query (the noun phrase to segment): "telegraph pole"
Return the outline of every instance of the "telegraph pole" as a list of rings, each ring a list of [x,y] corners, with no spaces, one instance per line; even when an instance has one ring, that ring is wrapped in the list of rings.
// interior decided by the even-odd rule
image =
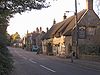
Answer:
[[[77,19],[78,21],[77,14],[77,0],[75,0],[75,9],[74,13],[75,17],[75,29],[76,27],[75,32],[76,30],[75,35],[76,35],[75,39],[75,43],[76,55],[77,60],[79,56],[78,53],[78,30]],[[74,12],[72,11],[66,11],[66,12],[70,13],[68,12]]]
[[[77,19],[78,21],[77,14],[77,0],[75,0],[75,21],[76,33],[76,58],[78,58],[78,30]]]

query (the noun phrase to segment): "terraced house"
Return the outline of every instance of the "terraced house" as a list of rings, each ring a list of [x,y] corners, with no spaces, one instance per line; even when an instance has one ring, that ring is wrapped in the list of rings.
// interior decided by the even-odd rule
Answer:
[[[75,17],[75,15],[71,16],[68,18],[67,19],[65,14],[64,16],[64,20],[61,22],[57,23],[56,24],[54,20],[54,25],[52,26],[44,36],[42,39],[42,43],[43,51],[45,54],[51,54],[63,57],[69,57],[70,54],[72,50],[75,52],[75,56],[77,55],[78,57],[84,55],[84,54],[87,55],[99,55],[100,53],[100,32],[99,34],[100,30],[100,20],[97,14],[94,12],[93,7],[93,0],[86,0],[86,9],[83,10],[77,13],[77,25],[76,27],[75,20],[76,15]]]

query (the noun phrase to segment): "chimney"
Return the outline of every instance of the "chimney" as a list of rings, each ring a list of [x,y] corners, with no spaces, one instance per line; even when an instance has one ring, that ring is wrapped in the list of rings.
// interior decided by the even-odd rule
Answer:
[[[57,23],[56,22],[54,18],[53,25]]]
[[[67,18],[66,13],[64,13],[63,20],[65,20]]]
[[[49,28],[48,30],[48,27],[46,29],[48,33]]]
[[[40,34],[42,31],[42,27],[40,27]]]
[[[93,10],[93,0],[86,0],[86,9],[89,10]]]
[[[36,31],[38,34],[39,32],[39,30],[37,26]]]

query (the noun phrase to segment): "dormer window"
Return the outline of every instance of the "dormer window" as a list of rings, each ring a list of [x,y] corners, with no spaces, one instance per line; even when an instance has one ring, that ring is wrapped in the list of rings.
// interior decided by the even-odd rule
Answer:
[[[87,27],[87,34],[88,36],[92,36],[95,35],[96,29],[96,27],[92,26],[94,27],[90,26],[92,27]]]

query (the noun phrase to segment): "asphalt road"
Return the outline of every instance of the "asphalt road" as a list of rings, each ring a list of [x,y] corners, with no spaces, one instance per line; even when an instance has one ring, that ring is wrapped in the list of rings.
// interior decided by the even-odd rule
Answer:
[[[65,59],[56,57],[54,56],[38,55],[36,55],[36,53],[23,50],[23,49],[18,48],[14,48],[8,47],[13,56],[15,69],[14,70],[11,75],[100,75],[100,71],[99,69],[95,69],[80,65],[81,64],[71,63],[70,60]],[[100,66],[99,64],[98,66]]]

